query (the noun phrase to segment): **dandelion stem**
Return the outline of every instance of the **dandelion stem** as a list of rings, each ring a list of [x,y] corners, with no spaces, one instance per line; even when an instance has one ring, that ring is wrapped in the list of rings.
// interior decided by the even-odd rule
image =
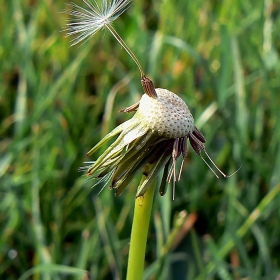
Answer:
[[[141,78],[145,76],[146,76],[142,67],[136,56],[134,54],[126,44],[122,38],[121,38],[117,32],[110,24],[106,24],[106,27],[111,33],[119,43],[125,50],[134,61],[138,67],[141,75]]]
[[[136,198],[132,228],[130,245],[128,263],[127,277],[126,280],[142,280],[143,278],[145,255],[148,231],[152,207],[155,188],[155,181],[143,196]],[[143,171],[144,174],[148,174],[150,166],[146,165]],[[147,178],[143,175],[140,185]]]

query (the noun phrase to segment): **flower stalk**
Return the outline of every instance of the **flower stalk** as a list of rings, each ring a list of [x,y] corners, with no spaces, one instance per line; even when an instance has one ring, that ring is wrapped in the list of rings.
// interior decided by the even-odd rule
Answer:
[[[134,214],[132,228],[130,245],[128,262],[127,275],[126,280],[143,280],[143,275],[145,260],[145,256],[147,239],[149,226],[151,215],[153,200],[155,189],[155,181],[153,183],[143,196],[136,198],[135,203]],[[150,172],[150,166],[146,165],[144,169],[145,174]],[[147,177],[143,175],[141,184]]]

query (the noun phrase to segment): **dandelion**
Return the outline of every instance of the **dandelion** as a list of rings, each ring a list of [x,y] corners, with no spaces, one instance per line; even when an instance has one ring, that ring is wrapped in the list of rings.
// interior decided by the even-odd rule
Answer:
[[[131,5],[131,0],[104,0],[100,5],[94,0],[82,0],[88,8],[83,8],[71,3],[72,8],[69,12],[75,19],[67,25],[67,36],[75,35],[71,45],[77,44],[95,35],[102,28],[108,29],[137,65],[141,76],[141,82],[144,92],[140,101],[121,111],[125,113],[136,111],[133,117],[117,127],[107,135],[88,152],[88,156],[92,155],[106,143],[115,138],[112,144],[93,162],[86,162],[87,166],[82,167],[81,170],[85,170],[88,177],[96,179],[96,184],[103,183],[104,187],[109,184],[111,189],[115,190],[115,195],[120,195],[138,173],[142,173],[143,177],[136,193],[135,208],[132,229],[127,272],[127,280],[138,280],[143,279],[144,260],[146,243],[154,191],[154,181],[163,169],[161,184],[159,190],[160,195],[164,195],[166,191],[166,183],[173,183],[173,200],[175,195],[175,182],[180,180],[185,158],[187,154],[187,145],[188,141],[194,150],[203,160],[214,174],[219,178],[209,164],[214,166],[222,176],[227,177],[214,163],[206,151],[205,146],[206,139],[194,124],[194,119],[185,102],[175,94],[167,89],[155,88],[151,79],[147,78],[139,61],[111,24]],[[178,158],[182,158],[178,174],[176,166]],[[203,158],[204,152],[210,164]]]
[[[174,93],[166,89],[159,88],[155,89],[153,83],[145,74],[141,65],[136,57],[113,27],[111,23],[131,6],[131,0],[105,0],[99,5],[95,0],[91,1],[82,0],[88,7],[83,8],[73,3],[71,5],[73,9],[69,12],[74,18],[73,22],[68,23],[68,36],[77,35],[72,41],[73,46],[94,35],[103,28],[107,28],[138,66],[141,76],[141,82],[145,93],[139,102],[121,111],[127,113],[136,111],[135,115],[129,120],[114,129],[89,151],[87,155],[91,155],[114,137],[118,137],[95,162],[87,162],[87,166],[80,168],[86,171],[87,177],[97,179],[95,184],[104,183],[104,187],[109,184],[111,189],[115,190],[115,195],[120,195],[136,175],[142,172],[145,166],[150,166],[143,172],[146,177],[139,186],[136,197],[143,196],[163,168],[164,170],[159,191],[162,196],[166,191],[166,182],[173,183],[173,200],[175,195],[175,182],[180,180],[185,157],[187,156],[187,139],[196,153],[200,156],[217,178],[219,177],[202,156],[202,151],[223,177],[228,177],[215,164],[206,151],[205,146],[206,139],[194,124],[194,120],[192,115],[184,101]],[[176,163],[181,156],[183,160],[177,176]]]

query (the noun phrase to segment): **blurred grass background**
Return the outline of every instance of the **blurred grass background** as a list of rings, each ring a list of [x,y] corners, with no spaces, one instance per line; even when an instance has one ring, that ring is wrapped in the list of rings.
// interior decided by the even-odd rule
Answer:
[[[114,26],[134,52],[157,87],[168,88],[186,101],[194,116],[196,124],[207,138],[207,149],[219,167],[229,175],[242,164],[241,170],[229,179],[216,179],[193,150],[189,152],[182,179],[176,186],[176,199],[172,202],[170,192],[164,197],[156,195],[148,240],[145,279],[275,279],[280,272],[280,124],[280,58],[280,3],[272,0],[236,1],[134,0],[132,7],[115,22]],[[107,187],[98,197],[99,185],[93,190],[77,170],[86,159],[86,152],[114,127],[130,117],[117,111],[138,101],[142,93],[138,68],[107,31],[101,32],[85,44],[69,48],[70,40],[63,31],[66,25],[65,0],[12,0],[1,2],[0,13],[0,193],[0,279],[124,279],[125,275],[137,177],[121,197],[116,197]],[[83,1],[74,0],[81,6]]]

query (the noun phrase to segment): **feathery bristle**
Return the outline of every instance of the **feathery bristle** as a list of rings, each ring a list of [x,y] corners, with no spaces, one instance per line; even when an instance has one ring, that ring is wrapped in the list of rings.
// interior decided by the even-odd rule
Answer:
[[[112,0],[114,1],[107,0],[103,1],[99,6],[96,0],[82,0],[87,6],[89,8],[84,8],[74,3],[69,4],[73,8],[67,12],[73,17],[72,22],[67,23],[67,36],[77,35],[72,41],[72,46],[77,44],[84,40],[86,40],[95,35],[98,31],[104,27],[108,27],[124,12],[129,8],[131,4],[131,0]]]

